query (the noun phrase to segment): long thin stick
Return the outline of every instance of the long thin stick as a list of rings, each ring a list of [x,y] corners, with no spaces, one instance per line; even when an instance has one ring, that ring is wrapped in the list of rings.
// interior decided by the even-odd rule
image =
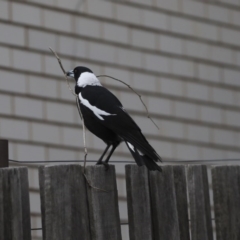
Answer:
[[[80,117],[81,117],[83,125],[83,132],[84,148],[85,153],[84,160],[84,172],[85,174],[86,161],[87,155],[88,153],[86,145],[86,130],[84,121],[81,111],[78,98],[78,95],[72,90],[68,80],[66,72],[62,64],[61,60],[55,51],[50,47],[49,48],[53,54],[54,54],[57,59],[60,66],[63,72],[69,89],[72,93],[75,97],[76,95],[76,103]]]
[[[107,75],[100,75],[96,77],[107,77],[122,83],[125,85],[135,93],[139,98],[145,108],[146,112],[147,112],[147,116],[157,128],[158,130],[159,128],[158,126],[151,117],[149,113],[148,109],[146,105],[142,99],[142,96],[128,84],[121,80]]]

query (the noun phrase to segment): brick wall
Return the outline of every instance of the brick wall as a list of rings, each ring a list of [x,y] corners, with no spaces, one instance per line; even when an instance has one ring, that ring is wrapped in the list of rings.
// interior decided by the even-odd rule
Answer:
[[[138,98],[126,87],[114,81],[102,78],[102,83],[113,91],[123,103],[140,126],[143,132],[165,161],[173,159],[181,160],[239,158],[240,152],[240,6],[240,0],[216,1],[168,0],[156,0],[148,1],[142,0],[120,1],[89,0],[82,3],[76,0],[70,2],[62,0],[41,1],[37,0],[19,1],[6,1],[0,0],[0,137],[10,139],[10,158],[21,160],[48,160],[83,159],[82,125],[76,110],[74,98],[68,89],[56,60],[48,49],[49,45],[60,54],[65,69],[71,69],[77,65],[89,66],[97,75],[106,74],[122,79],[140,92],[154,119],[160,128],[159,132],[146,117],[145,111]],[[32,219],[32,227],[41,226],[38,189],[37,168],[30,167],[30,176]],[[124,180],[124,164],[116,164],[119,180],[121,219],[127,219]],[[87,134],[87,144],[89,148],[88,159],[98,159],[105,145],[91,134]],[[126,147],[122,144],[111,158],[117,160],[132,160]],[[123,239],[127,239],[127,227],[123,227]],[[35,231],[32,235],[40,237],[40,232]]]

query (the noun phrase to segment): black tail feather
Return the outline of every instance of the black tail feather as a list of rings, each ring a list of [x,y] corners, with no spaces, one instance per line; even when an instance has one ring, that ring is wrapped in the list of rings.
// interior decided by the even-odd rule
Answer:
[[[146,155],[141,155],[137,149],[137,148],[130,144],[129,142],[125,141],[127,146],[135,160],[138,166],[142,166],[145,165],[150,171],[154,171],[157,170],[161,172],[162,170],[160,166],[152,159],[145,154]]]
[[[156,162],[146,155],[142,155],[144,156],[141,156],[143,160],[145,165],[150,171],[154,171],[157,170],[161,172],[162,172],[162,169],[161,168]]]

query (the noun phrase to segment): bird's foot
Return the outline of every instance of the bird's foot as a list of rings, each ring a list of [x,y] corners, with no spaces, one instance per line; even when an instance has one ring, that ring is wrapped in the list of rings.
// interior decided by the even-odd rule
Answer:
[[[106,172],[109,168],[109,164],[107,162],[99,161],[95,164],[98,165],[104,165]]]
[[[107,162],[103,162],[104,168],[105,166],[105,171],[109,170],[109,164]]]

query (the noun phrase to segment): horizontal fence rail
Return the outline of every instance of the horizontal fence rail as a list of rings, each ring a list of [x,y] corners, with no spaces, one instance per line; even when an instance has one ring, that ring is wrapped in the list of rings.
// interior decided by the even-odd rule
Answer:
[[[148,171],[144,166],[139,168],[136,164],[126,165],[126,181],[128,212],[129,230],[130,240],[150,240],[154,239],[165,240],[212,240],[213,236],[207,170],[205,165],[168,165],[162,166],[162,173]],[[39,177],[43,239],[47,240],[60,239],[113,240],[122,240],[120,224],[115,167],[110,165],[108,172],[104,166],[89,166],[84,170],[78,163],[77,164],[39,166]],[[26,167],[18,167],[10,168],[0,168],[0,239],[15,240],[31,240],[31,235],[28,172]],[[217,240],[235,240],[240,239],[240,166],[217,166],[212,168],[212,178]]]

